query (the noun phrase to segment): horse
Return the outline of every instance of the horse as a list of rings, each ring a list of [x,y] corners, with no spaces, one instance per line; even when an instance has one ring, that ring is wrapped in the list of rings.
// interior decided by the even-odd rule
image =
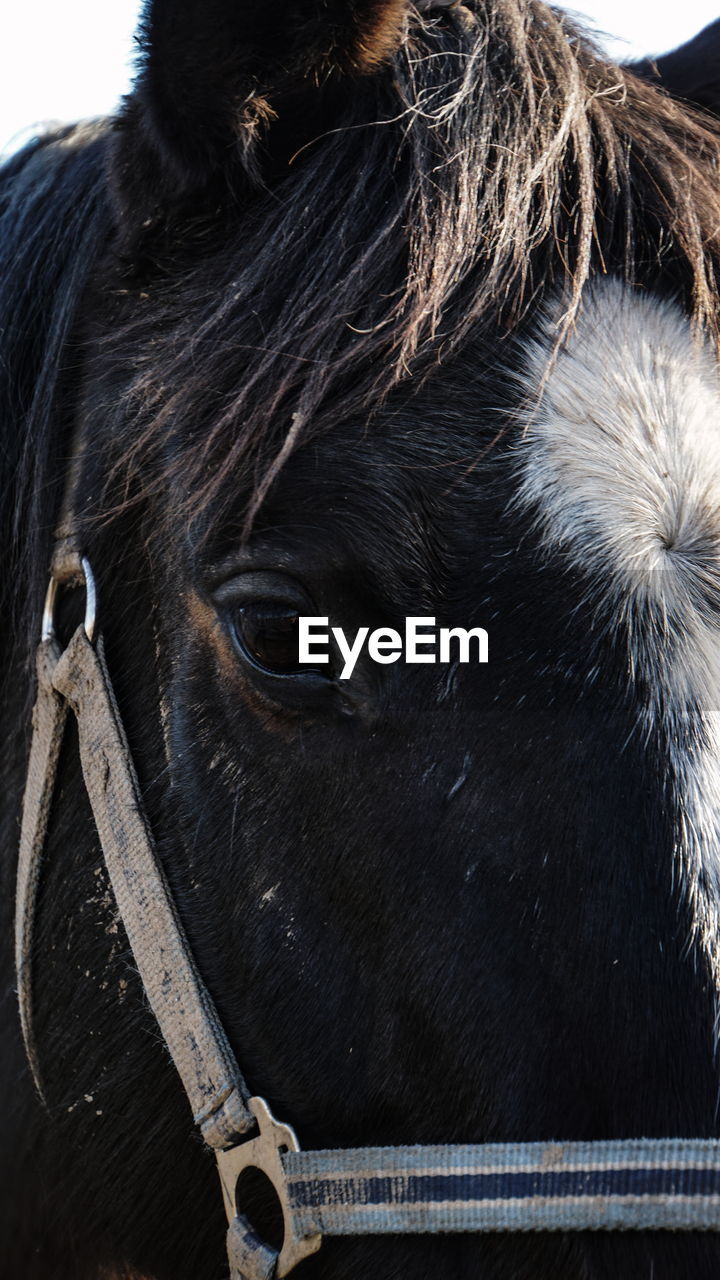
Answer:
[[[535,0],[287,0],[282,4],[147,0],[134,87],[114,118],[52,130],[9,160],[0,174],[0,338],[3,728],[0,747],[3,946],[2,1274],[9,1280],[209,1280],[225,1275],[224,1218],[213,1158],[196,1136],[184,1092],[147,1003],[101,854],[70,717],[61,746],[33,925],[33,1036],[43,1096],[37,1096],[21,1036],[11,935],[18,841],[35,692],[33,663],[57,522],[69,498],[95,582],[106,659],[159,859],[194,957],[246,1079],[312,1150],[369,1145],[717,1137],[720,845],[718,602],[720,598],[719,132],[717,79],[683,63],[615,67],[568,15]],[[296,1272],[309,1280],[710,1280],[720,1274],[720,1243],[712,1231],[565,1232],[330,1238]],[[349,635],[424,615],[489,634],[488,664],[376,664],[364,652],[345,681],[335,665],[300,664],[293,639],[299,617],[326,616]],[[65,643],[83,614],[83,592],[65,590],[57,603],[56,634]]]

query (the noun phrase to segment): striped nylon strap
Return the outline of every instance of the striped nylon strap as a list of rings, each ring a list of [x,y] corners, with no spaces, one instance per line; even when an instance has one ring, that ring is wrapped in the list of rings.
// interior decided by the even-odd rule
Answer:
[[[335,1235],[436,1232],[686,1229],[717,1230],[720,1226],[720,1145],[716,1140],[680,1140],[428,1146],[289,1153],[283,1161],[288,1183],[288,1196],[295,1230],[300,1236],[318,1232]]]
[[[251,1098],[249,1105],[259,1125],[259,1138],[217,1156],[229,1220],[228,1244],[233,1280],[269,1280],[286,1275],[301,1259],[319,1248],[323,1236],[598,1230],[720,1230],[720,1141],[711,1139],[639,1139],[616,1141],[384,1147],[313,1151],[299,1151],[293,1130],[276,1122],[263,1099]],[[283,1210],[285,1231],[282,1248],[277,1252],[258,1240],[235,1208],[235,1187],[245,1168],[260,1166],[273,1183]]]

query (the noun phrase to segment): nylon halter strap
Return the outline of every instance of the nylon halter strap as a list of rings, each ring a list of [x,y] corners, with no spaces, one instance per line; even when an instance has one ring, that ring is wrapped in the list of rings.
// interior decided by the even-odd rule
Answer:
[[[713,1140],[635,1140],[615,1142],[416,1146],[301,1152],[292,1129],[275,1121],[263,1099],[250,1097],[211,998],[197,970],[157,856],[96,626],[95,588],[91,568],[70,540],[56,552],[37,661],[38,689],[22,821],[16,903],[16,964],[21,1023],[28,1059],[41,1097],[42,1088],[32,1013],[33,927],[43,852],[63,732],[69,707],[77,718],[82,770],[113,892],[143,986],[205,1142],[215,1150],[229,1223],[227,1246],[232,1280],[275,1280],[320,1247],[322,1235],[600,1229],[657,1229],[720,1230],[720,1142]],[[238,1179],[249,1166],[261,1169],[273,1183],[283,1210],[285,1233],[280,1251],[259,1240],[235,1204]],[[58,587],[73,580],[86,588],[86,618],[62,652],[54,632],[54,599]]]

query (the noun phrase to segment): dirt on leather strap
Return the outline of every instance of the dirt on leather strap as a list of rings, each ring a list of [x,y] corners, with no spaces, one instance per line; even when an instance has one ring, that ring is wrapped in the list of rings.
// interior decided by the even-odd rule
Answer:
[[[44,640],[38,651],[38,690],[22,823],[16,908],[16,952],[18,991],[26,1049],[38,1085],[39,1073],[32,1029],[31,951],[34,915],[42,854],[67,704],[77,716],[82,770],[114,895],[147,997],[190,1101],[196,1122],[210,1147],[223,1148],[233,1144],[256,1125],[246,1105],[248,1093],[212,1001],[199,976],[156,855],[143,810],[137,780],[104,660],[101,638],[94,647],[80,626],[62,654],[54,639]]]

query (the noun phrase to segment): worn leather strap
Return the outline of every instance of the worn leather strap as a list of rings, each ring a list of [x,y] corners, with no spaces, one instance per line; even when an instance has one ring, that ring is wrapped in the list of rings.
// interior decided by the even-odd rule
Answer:
[[[67,705],[71,706],[77,717],[82,770],[114,895],[145,991],[206,1143],[215,1148],[231,1146],[255,1126],[246,1104],[248,1092],[210,996],[200,978],[160,866],[144,813],[135,772],[104,660],[101,637],[94,647],[80,626],[62,655],[53,639],[42,643],[38,657],[38,690],[23,816],[16,908],[16,964],[23,1033],[35,1080],[40,1079],[32,1030],[32,995],[31,972],[33,923],[42,854]]]
[[[52,687],[52,675],[60,655],[55,639],[49,639],[40,645],[37,652],[37,694],[33,714],[33,731],[24,798],[17,880],[15,920],[15,959],[20,1018],[27,1058],[38,1093],[44,1098],[33,1025],[31,964],[34,936],[34,923],[42,859],[61,743],[67,716],[67,704]]]

